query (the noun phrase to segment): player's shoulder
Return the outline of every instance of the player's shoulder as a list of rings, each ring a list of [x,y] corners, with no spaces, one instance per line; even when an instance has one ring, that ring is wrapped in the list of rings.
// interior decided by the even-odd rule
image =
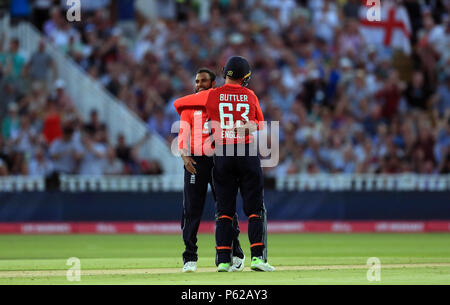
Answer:
[[[216,87],[208,90],[210,95],[213,95],[215,93],[221,92],[225,90],[226,89],[225,86],[218,86],[220,87]]]
[[[211,100],[213,100],[222,92],[223,88],[224,87],[214,87],[216,88],[212,88],[208,90],[207,89],[207,93],[205,92],[204,94],[206,102],[207,105]]]
[[[256,96],[255,92],[252,90],[246,87],[243,87],[248,93]]]
[[[210,88],[212,89],[204,90],[201,91],[195,94],[198,96],[209,96],[209,94],[215,90],[217,89],[213,88]]]
[[[256,100],[257,102],[258,100],[257,96],[254,91],[248,88],[244,87],[242,88],[245,89],[246,94],[250,96]]]
[[[200,101],[202,97],[207,96],[208,96],[210,91],[214,89],[208,89],[210,90],[205,90],[192,94],[180,97],[179,98],[175,100],[174,105],[181,105],[192,102],[199,101]]]
[[[213,91],[214,93],[215,88],[210,88],[212,89],[204,90],[203,90],[199,92],[194,94],[196,100],[200,102],[200,106],[204,106],[208,98],[211,94]]]
[[[175,100],[174,105],[175,108],[180,115],[181,111],[187,108],[198,107],[204,107],[206,103],[208,97],[212,89],[208,90],[206,90],[193,94],[181,97]]]

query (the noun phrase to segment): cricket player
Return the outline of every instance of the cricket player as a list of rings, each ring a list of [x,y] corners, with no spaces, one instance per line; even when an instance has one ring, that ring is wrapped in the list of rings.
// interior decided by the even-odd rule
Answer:
[[[232,221],[236,211],[236,197],[239,190],[243,199],[244,212],[249,219],[248,230],[251,252],[251,269],[255,271],[263,271],[270,272],[276,269],[267,263],[267,226],[263,195],[263,177],[260,159],[258,157],[253,135],[249,132],[250,126],[257,125],[258,130],[263,129],[264,118],[257,98],[253,91],[246,88],[251,77],[251,71],[249,63],[244,57],[234,56],[228,60],[223,71],[226,82],[224,86],[208,91],[206,106],[207,114],[211,121],[211,126],[215,144],[213,179],[216,192],[217,208],[216,233],[216,251],[218,272],[231,272],[230,252],[232,251],[233,233]]]
[[[212,183],[212,174],[214,146],[211,139],[209,127],[207,120],[207,113],[205,107],[205,101],[199,101],[194,94],[186,98],[182,98],[175,101],[174,105],[181,118],[181,123],[178,141],[180,153],[183,160],[185,169],[183,210],[182,219],[182,233],[185,246],[185,250],[183,254],[183,261],[184,263],[183,272],[195,272],[197,269],[197,262],[198,258],[197,251],[197,236],[200,223],[204,208],[208,186],[210,184],[214,194],[214,189]],[[233,239],[232,264],[231,271],[242,271],[244,267],[244,263],[245,257],[238,240],[239,230],[237,215],[233,215]],[[209,70],[204,68],[197,71],[195,82],[195,89],[196,93],[208,90],[215,86],[216,75]]]

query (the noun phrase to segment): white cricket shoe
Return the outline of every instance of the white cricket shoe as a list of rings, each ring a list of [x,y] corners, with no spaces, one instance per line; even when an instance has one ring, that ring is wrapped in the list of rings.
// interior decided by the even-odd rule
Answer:
[[[196,271],[197,269],[197,262],[193,261],[189,261],[191,262],[186,262],[182,270],[183,273],[191,273]]]
[[[233,256],[232,261],[231,272],[239,272],[243,270],[244,268],[245,256],[245,254],[243,258],[236,257],[238,256]]]

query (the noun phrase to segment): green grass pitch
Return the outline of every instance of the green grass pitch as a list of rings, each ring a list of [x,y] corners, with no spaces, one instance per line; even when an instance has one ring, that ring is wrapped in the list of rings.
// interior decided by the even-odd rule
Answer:
[[[213,235],[199,235],[199,270],[195,274],[181,274],[183,244],[180,235],[62,235],[26,236],[12,235],[0,236],[0,284],[156,284],[160,285],[225,284],[243,285],[274,284],[287,285],[316,284],[450,284],[450,234],[271,234],[268,241],[269,262],[278,269],[273,273],[258,273],[249,270],[249,243],[246,235],[242,235],[242,246],[247,256],[245,271],[238,273],[217,273],[214,265],[215,243]],[[367,277],[368,268],[365,263],[369,257],[378,257],[381,262],[381,282],[368,282]],[[69,282],[66,277],[66,272],[70,267],[66,263],[69,257],[78,257],[81,262],[81,282]]]

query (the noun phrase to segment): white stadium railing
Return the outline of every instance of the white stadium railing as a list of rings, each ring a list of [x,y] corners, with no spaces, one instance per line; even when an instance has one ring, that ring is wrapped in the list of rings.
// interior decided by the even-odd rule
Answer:
[[[293,175],[276,178],[276,190],[283,191],[303,192],[308,191],[340,192],[345,191],[359,192],[380,191],[396,191],[400,192],[411,191],[443,192],[450,191],[450,175],[420,175],[412,174],[390,175],[360,175],[320,174],[318,175]],[[84,176],[64,175],[60,176],[60,190],[66,192],[154,192],[183,191],[184,175],[171,175],[158,176]],[[45,191],[45,178],[39,177],[13,176],[9,177],[0,177],[0,192]]]
[[[115,144],[118,133],[123,133],[129,143],[136,143],[146,134],[147,130],[146,124],[123,104],[102,87],[100,83],[92,78],[87,74],[70,58],[61,52],[52,45],[47,45],[47,50],[57,64],[58,78],[63,79],[66,83],[66,89],[74,102],[83,119],[88,119],[92,108],[98,111],[100,119],[107,124],[111,143]],[[141,147],[139,154],[144,158],[157,160],[160,162],[164,172],[174,174],[183,172],[183,164],[180,158],[175,157],[170,150],[169,143],[155,132]],[[0,32],[5,33],[7,42],[11,37],[16,37],[20,39],[21,45],[21,51],[25,52],[24,56],[28,57],[36,50],[39,42],[43,37],[30,23],[23,23],[13,28],[9,26],[9,17],[7,16],[0,20]]]
[[[183,176],[177,175],[145,176],[113,176],[103,177],[81,176],[67,176],[69,175],[60,177],[60,187],[61,191],[72,192],[99,191],[97,192],[157,192],[178,191],[182,191],[184,186],[184,181]]]
[[[0,192],[15,192],[38,191],[40,192],[45,191],[45,178],[41,177],[35,177],[13,176],[9,176],[7,177],[0,177]]]
[[[299,174],[280,177],[276,178],[276,189],[282,191],[446,191],[450,190],[450,175],[430,175],[408,174],[385,175],[381,174],[377,175],[373,174],[319,174],[315,175]]]

